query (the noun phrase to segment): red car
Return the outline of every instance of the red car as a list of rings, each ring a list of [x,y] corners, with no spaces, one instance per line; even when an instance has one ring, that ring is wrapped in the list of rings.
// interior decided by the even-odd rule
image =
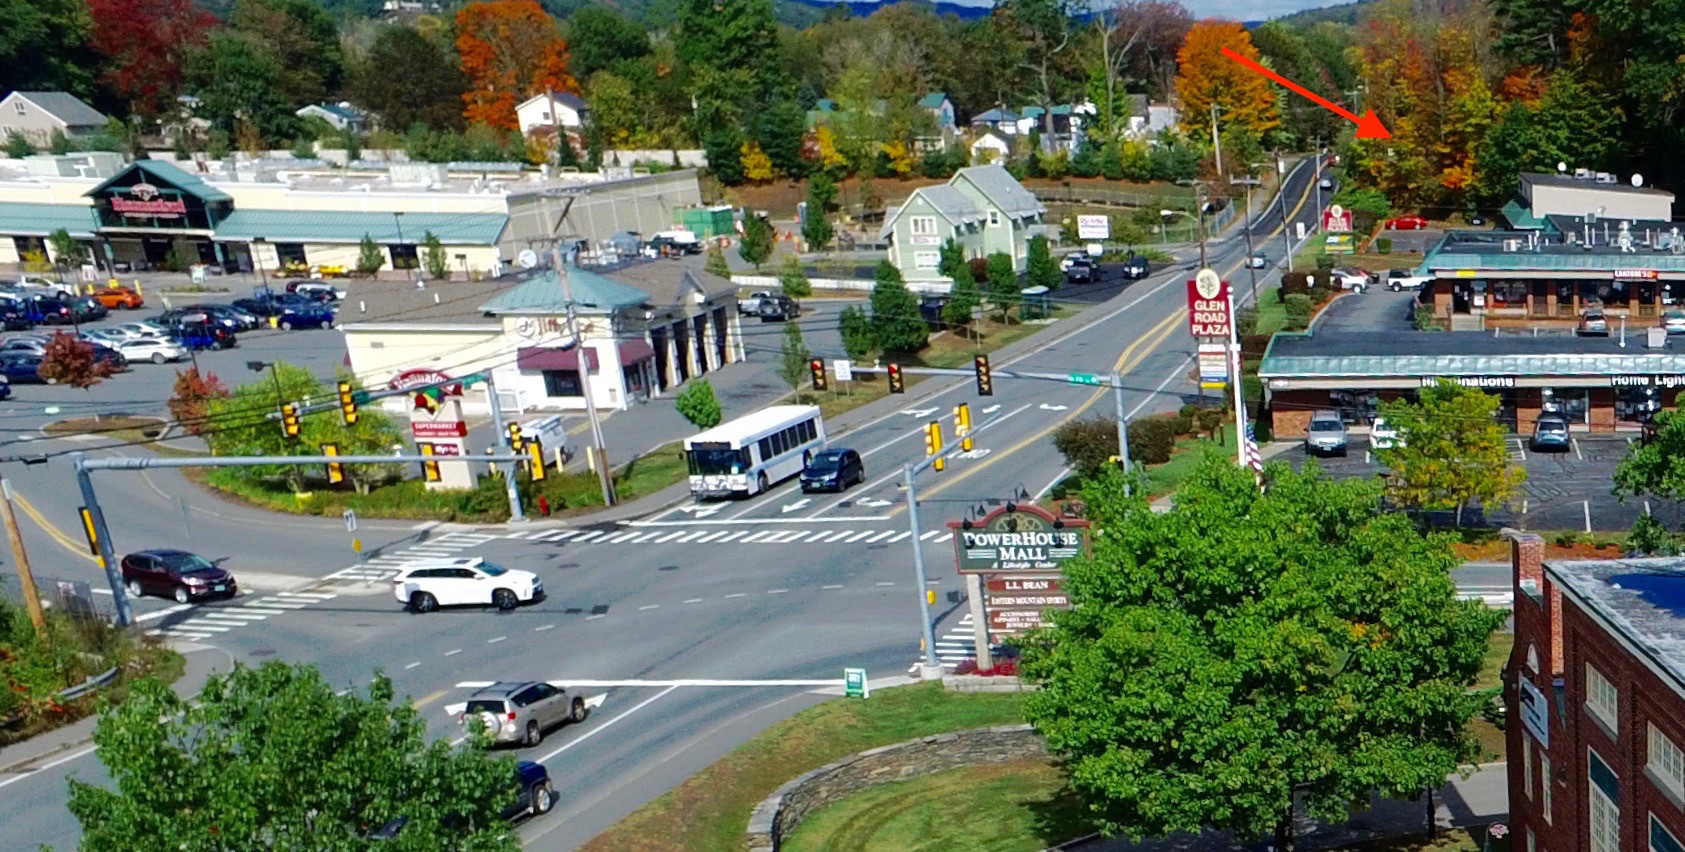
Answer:
[[[1413,215],[1393,218],[1386,221],[1384,227],[1390,230],[1418,230],[1427,228],[1427,222],[1422,216]]]

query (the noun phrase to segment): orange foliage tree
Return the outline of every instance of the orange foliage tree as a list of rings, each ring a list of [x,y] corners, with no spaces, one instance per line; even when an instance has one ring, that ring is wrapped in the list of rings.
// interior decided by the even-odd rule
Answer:
[[[546,90],[578,94],[582,91],[570,72],[567,46],[556,21],[534,0],[483,0],[466,5],[456,14],[457,50],[469,85],[464,95],[466,121],[508,130],[518,129],[515,107],[520,101]]]
[[[1242,24],[1231,21],[1208,19],[1195,23],[1185,38],[1177,57],[1176,91],[1181,97],[1183,125],[1190,133],[1208,132],[1211,104],[1218,104],[1220,123],[1243,125],[1259,138],[1279,125],[1276,94],[1268,80],[1221,54],[1221,49],[1225,47],[1250,60],[1259,61],[1260,55]]]

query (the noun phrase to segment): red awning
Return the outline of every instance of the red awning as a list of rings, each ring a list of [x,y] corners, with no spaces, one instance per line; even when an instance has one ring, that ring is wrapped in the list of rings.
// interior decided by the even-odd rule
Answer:
[[[653,359],[655,355],[654,348],[646,341],[642,340],[623,341],[619,345],[619,355],[622,366],[632,366]]]
[[[578,371],[578,347],[559,348],[522,347],[517,351],[517,366],[522,371]],[[599,368],[597,353],[593,350],[587,349],[587,365],[589,370],[596,372]]]

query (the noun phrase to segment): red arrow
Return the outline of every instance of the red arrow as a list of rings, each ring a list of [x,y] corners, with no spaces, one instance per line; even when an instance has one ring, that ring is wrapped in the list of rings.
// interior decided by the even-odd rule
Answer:
[[[1244,57],[1229,48],[1223,47],[1220,52],[1225,56],[1306,98],[1352,122],[1357,125],[1356,139],[1388,139],[1393,138],[1371,108],[1361,118],[1353,113],[1339,106],[1251,60]]]

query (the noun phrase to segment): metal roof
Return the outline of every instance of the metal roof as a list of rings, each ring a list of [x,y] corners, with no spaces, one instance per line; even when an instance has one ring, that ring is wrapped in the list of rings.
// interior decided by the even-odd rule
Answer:
[[[94,234],[94,208],[84,205],[48,204],[20,202],[0,202],[0,233],[21,236],[46,236],[63,227],[72,237],[91,238]]]
[[[1521,173],[1518,180],[1524,190],[1533,186],[1544,186],[1638,195],[1664,196],[1670,200],[1674,198],[1673,193],[1651,187],[1633,187],[1623,182],[1601,183],[1594,180],[1565,175],[1538,173]]]
[[[931,109],[935,109],[940,108],[943,102],[947,100],[947,96],[941,92],[931,92],[923,97],[917,102],[918,106]]]
[[[1517,201],[1512,199],[1501,208],[1500,213],[1514,228],[1537,229],[1542,227],[1545,221],[1542,217],[1534,216],[1530,210]]]
[[[217,226],[215,235],[218,240],[250,241],[259,238],[272,242],[358,243],[366,234],[380,244],[400,244],[399,231],[407,244],[421,244],[430,231],[446,245],[494,245],[500,239],[509,217],[503,214],[452,213],[448,214],[407,212],[398,217],[391,212],[236,210]]]
[[[134,160],[128,166],[86,193],[87,197],[94,197],[128,176],[131,171],[140,171],[147,178],[164,182],[207,203],[233,201],[230,196],[206,182],[198,175],[188,172],[168,162],[150,159]]]
[[[72,128],[87,127],[104,127],[110,119],[69,93],[61,91],[19,91],[12,94],[30,102]]]
[[[991,203],[1009,216],[1018,217],[1045,212],[1046,208],[1000,164],[967,167],[959,170],[949,182],[950,187],[963,180],[968,182]]]
[[[1644,349],[1641,328],[1635,326],[1624,349],[1617,338],[1584,338],[1565,335],[1545,336],[1495,335],[1483,332],[1424,332],[1284,333],[1275,335],[1259,366],[1259,378],[1408,378],[1472,376],[1589,376],[1685,374],[1685,349]]]
[[[652,298],[647,292],[615,281],[593,271],[570,266],[567,271],[570,294],[577,310],[589,313],[609,313],[649,302]],[[500,314],[533,314],[551,316],[565,314],[568,303],[563,299],[560,279],[555,270],[547,270],[483,304],[479,308],[483,313]]]

